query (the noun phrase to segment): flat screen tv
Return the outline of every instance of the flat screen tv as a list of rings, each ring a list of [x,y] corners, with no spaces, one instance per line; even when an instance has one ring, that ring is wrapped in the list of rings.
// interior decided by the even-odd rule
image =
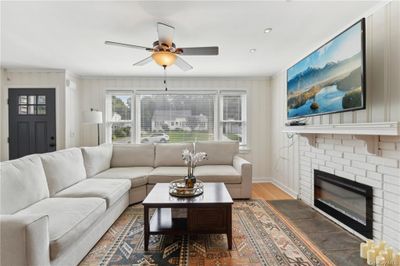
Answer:
[[[365,78],[365,19],[362,19],[310,54],[287,70],[287,113],[288,119],[292,119],[317,115],[365,109],[365,93],[366,89]]]

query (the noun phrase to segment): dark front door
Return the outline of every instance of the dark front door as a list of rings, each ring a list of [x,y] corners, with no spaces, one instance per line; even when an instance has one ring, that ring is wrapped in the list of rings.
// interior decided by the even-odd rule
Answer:
[[[55,89],[9,89],[9,155],[10,159],[15,159],[29,154],[55,151],[56,147],[55,93]]]

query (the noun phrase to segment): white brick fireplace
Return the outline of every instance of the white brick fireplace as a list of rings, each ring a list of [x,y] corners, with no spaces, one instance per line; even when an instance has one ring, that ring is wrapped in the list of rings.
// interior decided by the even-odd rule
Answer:
[[[383,239],[395,248],[400,249],[400,136],[382,136],[376,137],[377,141],[377,155],[368,154],[366,143],[352,135],[318,134],[315,138],[315,147],[309,145],[307,139],[303,137],[299,138],[299,145],[300,161],[299,170],[300,174],[299,187],[299,196],[303,201],[312,206],[314,201],[313,196],[313,170],[316,169],[374,187],[373,188],[373,238],[378,240]]]

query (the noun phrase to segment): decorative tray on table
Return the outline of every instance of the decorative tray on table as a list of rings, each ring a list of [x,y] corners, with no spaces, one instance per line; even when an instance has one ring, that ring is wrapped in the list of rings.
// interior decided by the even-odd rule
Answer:
[[[185,180],[181,179],[177,180],[175,180],[169,183],[169,191],[170,195],[178,197],[193,197],[201,195],[203,192],[204,187],[203,182],[197,179],[197,182],[195,183],[193,188],[187,188],[185,184]]]

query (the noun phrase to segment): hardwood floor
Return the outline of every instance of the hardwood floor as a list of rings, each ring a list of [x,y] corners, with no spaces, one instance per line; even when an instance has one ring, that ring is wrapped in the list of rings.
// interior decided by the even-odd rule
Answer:
[[[252,187],[252,198],[255,199],[276,200],[293,200],[294,198],[276,186],[271,183],[254,183]]]

